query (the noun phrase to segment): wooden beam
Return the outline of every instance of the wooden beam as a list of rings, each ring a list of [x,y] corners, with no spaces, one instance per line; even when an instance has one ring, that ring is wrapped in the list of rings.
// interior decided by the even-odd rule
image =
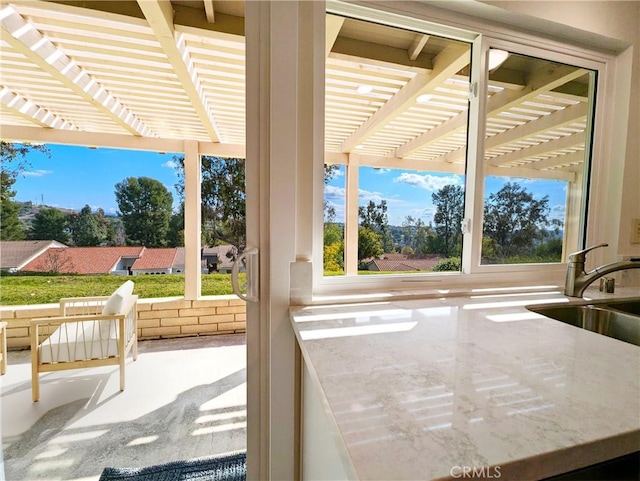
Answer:
[[[107,117],[130,133],[142,136],[153,136],[152,132],[111,94],[84,70],[36,29],[33,25],[27,22],[10,6],[5,6],[3,10],[4,15],[1,20],[2,39],[12,47],[92,105]]]
[[[562,110],[554,112],[548,115],[513,128],[489,138],[485,142],[485,151],[515,142],[519,140],[534,136],[549,130],[560,128],[575,122],[585,117],[588,112],[588,105],[585,101],[580,103],[570,106]]]
[[[72,130],[77,129],[73,125],[61,118],[41,107],[13,92],[9,89],[5,87],[0,92],[0,100],[3,106],[12,113],[32,123],[41,127],[65,130]]]
[[[173,12],[171,3],[167,0],[138,0],[139,5],[168,58],[184,90],[207,133],[213,142],[220,142],[220,137],[214,119],[188,51],[182,34],[176,34],[173,25]]]
[[[551,68],[541,69],[533,73],[527,86],[520,90],[505,89],[495,94],[487,101],[487,117],[495,115],[521,103],[536,97],[541,94],[552,90],[583,75],[585,70],[563,65],[558,65]],[[395,157],[405,157],[423,148],[428,144],[434,142],[461,130],[466,128],[467,122],[465,112],[441,124],[437,127],[420,135],[396,149],[391,155]],[[456,162],[464,156],[463,150],[459,149],[448,154],[438,161]]]
[[[542,160],[537,161],[530,165],[537,170],[550,169],[562,165],[583,163],[586,152],[583,150],[563,155],[560,155]]]
[[[561,137],[557,139],[546,142],[542,142],[532,147],[515,151],[495,158],[488,161],[486,165],[500,166],[517,160],[530,158],[548,154],[557,151],[578,146],[584,147],[586,135],[583,131],[575,134]]]
[[[408,49],[408,53],[409,59],[413,61],[417,59],[429,39],[429,35],[420,34],[416,34],[411,44]]]
[[[327,14],[326,17],[326,31],[325,38],[326,52],[326,56],[328,57],[337,39],[345,19],[343,17]]]
[[[360,144],[380,130],[414,104],[418,96],[431,92],[470,62],[469,47],[455,44],[445,48],[435,59],[432,71],[418,74],[408,82],[391,98],[348,137],[341,145],[340,150],[344,152],[351,152]]]
[[[521,178],[532,179],[537,179],[560,180],[571,182],[575,182],[576,178],[576,174],[573,172],[557,170],[540,170],[523,167],[505,167],[487,166],[485,169],[485,174],[489,176],[501,176]]]
[[[215,12],[213,2],[213,0],[203,0],[204,5],[205,9],[206,18],[209,23],[214,24],[215,22]]]
[[[410,59],[405,48],[398,48],[366,41],[342,37],[338,37],[335,42],[330,55],[356,63],[376,64],[388,67],[397,68],[404,66],[411,69],[426,70],[431,70],[433,67],[433,57],[422,52],[414,61]]]
[[[175,139],[149,138],[127,135],[83,132],[70,130],[48,129],[37,127],[22,127],[7,125],[0,125],[0,138],[5,141],[16,142],[30,142],[110,148],[159,152],[182,152],[184,141]],[[227,144],[208,142],[198,142],[200,154],[230,158],[245,158],[246,154],[244,144]]]

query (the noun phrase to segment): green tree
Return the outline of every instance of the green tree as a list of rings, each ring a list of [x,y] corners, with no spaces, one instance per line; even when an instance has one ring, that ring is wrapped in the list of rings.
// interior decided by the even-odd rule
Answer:
[[[100,228],[97,217],[93,213],[89,205],[85,205],[80,212],[69,216],[69,226],[71,234],[71,239],[74,245],[79,246],[95,246],[100,245],[106,239],[101,235]]]
[[[394,252],[395,250],[393,239],[388,222],[387,207],[386,199],[382,201],[378,204],[370,200],[366,206],[359,206],[358,211],[360,222],[360,226],[369,229],[374,232],[379,236],[383,252]]]
[[[464,202],[464,193],[462,187],[458,185],[449,184],[432,194],[432,199],[436,209],[434,217],[434,225],[438,243],[440,244],[438,251],[448,257],[458,253],[456,247],[461,241],[461,223],[463,218]]]
[[[491,194],[485,202],[483,235],[492,241],[498,257],[502,259],[512,256],[523,256],[530,255],[533,251],[537,240],[541,238],[543,228],[548,225],[548,214],[550,210],[548,204],[548,194],[541,199],[537,199],[529,192],[517,183],[508,182],[498,192]]]
[[[172,211],[173,196],[163,184],[157,180],[147,177],[129,177],[115,185],[115,195],[127,236],[127,242],[132,245],[140,245],[148,247],[162,247],[167,245],[167,238]]]
[[[30,166],[27,156],[33,152],[40,152],[48,156],[50,155],[49,150],[43,145],[35,145],[0,141],[0,240],[21,240],[25,238],[25,233],[19,218],[19,206],[13,200],[16,194],[12,188],[16,181],[18,175],[26,170]]]
[[[245,160],[238,158],[227,158],[203,156],[201,160],[202,166],[201,192],[203,236],[208,245],[229,244],[235,247],[238,254],[244,250],[246,245],[246,231]],[[184,157],[174,157],[178,164],[178,170],[179,182],[175,185],[180,197],[184,198]]]
[[[58,209],[52,208],[43,208],[35,215],[29,235],[29,238],[33,240],[55,240],[65,244],[69,242],[68,216]]]
[[[184,203],[181,203],[180,209],[178,213],[173,214],[170,221],[169,226],[168,242],[170,246],[175,247],[180,246],[184,246]]]
[[[381,236],[368,227],[360,227],[358,233],[358,260],[361,260],[372,257],[378,257],[384,253]]]
[[[19,212],[19,205],[11,200],[17,194],[11,188],[15,182],[15,178],[13,178],[4,171],[0,171],[0,240],[21,240],[25,238],[25,234],[18,216]]]

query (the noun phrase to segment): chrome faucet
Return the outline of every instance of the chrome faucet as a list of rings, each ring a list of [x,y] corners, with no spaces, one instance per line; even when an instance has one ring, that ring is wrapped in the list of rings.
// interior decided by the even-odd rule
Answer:
[[[640,268],[640,257],[635,257],[625,261],[621,261],[603,265],[596,268],[589,272],[585,272],[584,268],[586,256],[588,252],[597,248],[609,246],[604,243],[587,248],[569,255],[565,286],[565,295],[572,297],[582,297],[584,291],[592,282],[601,277],[612,272],[629,269]]]

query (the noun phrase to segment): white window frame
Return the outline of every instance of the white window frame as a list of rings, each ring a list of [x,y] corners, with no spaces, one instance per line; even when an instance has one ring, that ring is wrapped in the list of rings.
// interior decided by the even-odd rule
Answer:
[[[489,47],[504,49],[516,53],[581,67],[598,72],[593,129],[591,176],[586,224],[589,228],[579,241],[579,248],[601,242],[609,242],[608,253],[593,253],[592,260],[599,261],[617,251],[617,239],[606,239],[606,225],[619,225],[620,209],[608,212],[613,206],[607,200],[607,190],[621,182],[622,172],[607,167],[606,159],[611,159],[615,142],[625,142],[625,137],[616,134],[612,127],[615,110],[614,102],[606,100],[614,98],[616,82],[615,74],[616,56],[612,53],[582,48],[552,39],[547,34],[534,35],[515,31],[472,18],[461,21],[458,16],[438,10],[437,17],[430,14],[429,6],[395,2],[364,6],[332,1],[327,3],[327,12],[335,14],[441,36],[472,43],[472,61],[471,84],[477,84],[478,92],[485,92],[487,79],[481,74]],[[361,300],[366,293],[376,298],[385,298],[463,293],[484,287],[509,287],[525,289],[529,287],[560,287],[564,281],[567,264],[528,264],[480,265],[484,199],[484,178],[483,171],[485,115],[485,95],[478,95],[469,102],[468,155],[466,170],[465,217],[472,219],[471,232],[463,236],[462,272],[434,274],[343,276],[323,277],[323,243],[322,188],[315,188],[314,207],[317,211],[314,216],[313,297],[316,302],[354,299]],[[314,187],[322,186],[323,180],[320,169],[315,169]]]

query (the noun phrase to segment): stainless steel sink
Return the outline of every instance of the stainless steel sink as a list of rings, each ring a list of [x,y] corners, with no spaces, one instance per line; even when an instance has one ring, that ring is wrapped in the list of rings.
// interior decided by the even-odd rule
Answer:
[[[640,316],[640,301],[636,300],[629,301],[610,302],[606,304],[607,307],[619,311],[621,311],[638,316]]]
[[[626,342],[640,346],[640,313],[633,314],[638,311],[638,300],[634,303],[622,302],[603,304],[576,305],[564,306],[532,306],[527,309],[547,317],[581,328],[588,330]]]

